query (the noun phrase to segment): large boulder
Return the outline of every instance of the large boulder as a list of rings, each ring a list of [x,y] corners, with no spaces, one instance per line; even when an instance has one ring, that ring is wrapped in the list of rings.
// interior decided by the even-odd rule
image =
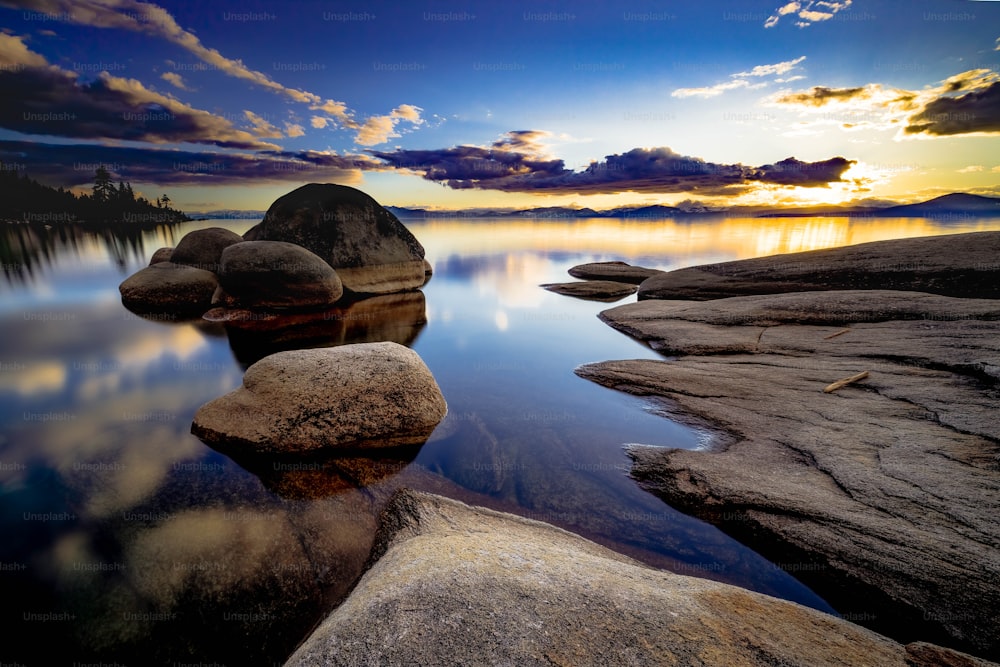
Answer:
[[[277,199],[268,210],[263,221],[243,234],[246,240],[262,240],[285,241],[303,246],[329,263],[337,272],[346,290],[361,294],[388,293],[419,288],[425,281],[424,249],[408,229],[390,212],[365,193],[347,186],[313,183],[301,187]]]
[[[241,236],[227,229],[215,227],[188,232],[176,246],[170,256],[170,261],[176,264],[186,265],[214,272],[218,272],[222,252],[227,247],[244,240]]]
[[[150,265],[158,263],[171,261],[171,257],[174,247],[161,247],[155,251],[151,257],[149,264]]]
[[[438,496],[402,491],[393,498],[381,515],[369,569],[346,600],[325,619],[286,661],[286,667],[321,665],[696,665],[726,667],[734,665],[876,665],[888,667],[930,667],[923,657],[963,661],[943,664],[985,665],[969,656],[921,643],[914,650],[844,620],[789,602],[719,583],[656,570],[561,529],[539,522],[468,505]]]
[[[200,314],[210,307],[212,297],[218,286],[217,277],[211,272],[189,266],[178,265],[172,262],[158,262],[140,270],[121,283],[119,289],[124,306],[136,312],[166,312],[195,315]]]
[[[213,299],[213,304],[230,307],[267,309],[312,308],[330,306],[342,297],[343,287],[337,274],[325,261],[305,248],[291,243],[276,241],[244,241],[226,247],[223,251],[218,275],[220,288]]]
[[[307,453],[329,448],[346,449],[376,448],[422,444],[447,412],[446,403],[432,374],[417,354],[408,348],[392,342],[378,342],[328,348],[284,351],[266,357],[248,368],[241,387],[200,407],[194,418],[192,432],[207,443],[221,449],[259,453]]]
[[[1000,298],[1000,231],[880,241],[829,249],[787,254],[684,268],[651,277],[639,286],[638,300],[653,299],[703,300],[738,296],[824,290],[885,289],[924,292],[961,297]]]

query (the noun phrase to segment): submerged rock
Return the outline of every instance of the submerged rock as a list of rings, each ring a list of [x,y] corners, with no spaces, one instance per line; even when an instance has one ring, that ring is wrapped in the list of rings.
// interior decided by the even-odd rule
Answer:
[[[188,266],[179,265],[171,262],[158,262],[140,270],[121,283],[119,289],[123,304],[128,308],[137,312],[169,312],[181,314],[200,314],[210,306],[213,294],[218,286],[218,280],[212,272]]]
[[[902,645],[838,618],[802,606],[724,584],[656,570],[553,526],[431,495],[402,490],[382,512],[368,570],[348,598],[321,623],[285,663],[290,667],[309,665],[405,664],[626,665],[871,665],[906,667],[909,651]],[[964,658],[961,654],[934,647],[942,655]]]
[[[749,295],[825,290],[872,289],[915,291],[962,297],[1000,298],[1000,231],[959,234],[873,242],[843,247],[712,264],[675,270],[651,278],[640,286],[638,299],[683,299],[700,300]]]
[[[603,301],[615,301],[635,293],[638,289],[636,285],[621,282],[602,280],[587,280],[578,282],[544,284],[540,285],[545,289],[557,293],[584,299]]]
[[[415,352],[397,343],[379,342],[328,348],[280,352],[264,358],[246,370],[241,388],[199,407],[191,431],[208,444],[223,449],[260,453],[306,453],[329,448],[352,449],[393,447],[423,443],[447,412],[446,403],[430,371]]]
[[[262,221],[244,234],[245,241],[269,240],[295,243],[318,255],[336,270],[346,290],[360,294],[380,294],[416,289],[425,283],[424,249],[408,229],[390,212],[365,193],[347,186],[313,183],[301,187],[281,197],[272,204]]]
[[[174,249],[170,257],[171,262],[211,271],[217,273],[219,269],[222,252],[226,247],[244,241],[241,236],[227,229],[215,227],[188,232],[180,241]]]
[[[571,268],[567,271],[571,276],[585,280],[606,280],[637,285],[651,277],[663,273],[663,271],[634,266],[620,261],[610,261],[578,265]]]
[[[222,253],[218,277],[220,288],[213,299],[213,304],[239,308],[286,309],[328,307],[338,301],[344,292],[338,274],[320,257],[300,246],[290,243],[275,241],[244,241],[226,247]]]

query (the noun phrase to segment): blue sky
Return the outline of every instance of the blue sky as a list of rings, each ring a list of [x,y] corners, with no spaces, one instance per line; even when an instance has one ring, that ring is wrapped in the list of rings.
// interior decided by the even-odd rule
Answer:
[[[1000,3],[962,0],[837,0],[686,2],[501,3],[141,2],[135,0],[0,0],[0,159],[53,184],[84,187],[98,162],[152,197],[165,190],[182,209],[265,208],[274,198],[307,181],[332,181],[358,186],[386,204],[436,207],[581,205],[598,208],[646,203],[779,204],[841,203],[866,199],[913,200],[957,190],[1000,195]]]

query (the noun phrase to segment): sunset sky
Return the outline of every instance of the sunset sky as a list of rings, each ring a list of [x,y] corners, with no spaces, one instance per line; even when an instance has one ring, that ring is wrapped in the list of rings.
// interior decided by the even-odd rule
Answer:
[[[866,199],[919,200],[954,191],[1000,195],[1000,2],[963,0],[738,0],[694,2],[355,2],[139,2],[135,0],[0,0],[0,160],[52,185],[87,187],[98,163],[151,198],[166,192],[182,210],[261,209],[303,182],[336,182],[361,188],[386,205],[444,208],[576,205],[597,208],[690,200],[712,205],[841,203]]]

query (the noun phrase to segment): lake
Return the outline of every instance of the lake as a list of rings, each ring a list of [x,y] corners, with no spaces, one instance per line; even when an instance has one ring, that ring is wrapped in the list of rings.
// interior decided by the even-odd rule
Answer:
[[[406,486],[552,523],[657,567],[728,582],[832,612],[836,611],[794,578],[795,563],[771,563],[703,522],[675,511],[629,480],[626,443],[697,449],[711,437],[673,421],[656,405],[580,380],[572,370],[585,362],[660,356],[596,319],[608,304],[555,295],[538,284],[571,280],[566,269],[584,262],[618,260],[660,269],[895,238],[1000,229],[1000,219],[694,218],[664,220],[466,220],[451,218],[404,221],[425,247],[435,275],[421,292],[359,302],[341,317],[310,321],[282,331],[241,331],[210,322],[136,316],[121,305],[117,284],[147,263],[151,253],[195,229],[220,225],[241,234],[257,220],[210,220],[126,235],[12,225],[0,230],[0,416],[0,574],[8,639],[0,649],[0,662],[63,664],[93,662],[280,664],[314,623],[346,594],[364,567],[381,508],[396,489]],[[188,431],[198,406],[239,386],[245,367],[274,350],[390,339],[413,347],[432,370],[449,405],[449,414],[423,447],[306,462],[235,460],[206,446]]]

